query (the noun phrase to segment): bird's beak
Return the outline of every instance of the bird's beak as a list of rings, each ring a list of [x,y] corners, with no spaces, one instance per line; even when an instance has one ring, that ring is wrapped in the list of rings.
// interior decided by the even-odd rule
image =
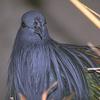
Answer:
[[[35,32],[40,38],[42,41],[42,37],[43,33],[42,35],[43,29],[41,23],[39,19],[36,19],[34,23],[35,24],[34,28]]]
[[[35,32],[40,38],[42,41],[42,28],[40,27],[36,27]]]

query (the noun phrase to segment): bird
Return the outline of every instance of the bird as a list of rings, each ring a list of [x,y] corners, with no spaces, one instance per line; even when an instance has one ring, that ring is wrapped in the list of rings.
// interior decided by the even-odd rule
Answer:
[[[100,96],[100,89],[97,89],[96,86],[100,86],[100,79],[96,73],[91,73],[89,74],[86,69],[89,68],[99,67],[100,63],[97,63],[97,60],[100,61],[100,57],[93,52],[88,46],[82,46],[71,44],[66,44],[60,43],[50,37],[48,30],[47,25],[46,19],[41,11],[37,10],[31,10],[25,13],[24,13],[21,19],[21,25],[17,33],[10,58],[10,61],[8,69],[8,79],[7,83],[8,89],[7,100],[11,97],[12,97],[16,100],[20,100],[18,93],[19,93],[26,97],[26,100],[42,100],[42,95],[50,86],[56,82],[58,82],[57,83],[49,93],[47,99],[48,100],[63,100],[64,97],[68,96],[72,93],[74,92],[73,100],[97,100],[98,96]]]

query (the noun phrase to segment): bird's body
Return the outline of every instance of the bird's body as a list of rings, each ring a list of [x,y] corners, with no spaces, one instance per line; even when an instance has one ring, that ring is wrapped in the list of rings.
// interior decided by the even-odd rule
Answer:
[[[66,96],[70,95],[73,92],[75,92],[74,100],[91,100],[90,98],[89,87],[85,73],[85,68],[92,67],[98,67],[97,65],[90,55],[87,53],[88,51],[92,52],[87,46],[83,46],[83,47],[72,45],[66,44],[62,44],[58,43],[50,38],[46,25],[46,23],[45,19],[41,13],[37,11],[30,11],[26,13],[25,13],[22,18],[22,23],[21,27],[18,32],[16,38],[13,50],[11,57],[11,60],[9,65],[8,76],[9,96],[10,97],[11,96],[15,98],[14,100],[19,100],[18,96],[18,92],[19,93],[26,97],[26,100],[41,100],[41,97],[44,91],[48,89],[53,83],[57,81],[58,83],[56,87],[49,95],[47,99],[48,100],[61,100]],[[98,83],[98,79],[96,82]]]

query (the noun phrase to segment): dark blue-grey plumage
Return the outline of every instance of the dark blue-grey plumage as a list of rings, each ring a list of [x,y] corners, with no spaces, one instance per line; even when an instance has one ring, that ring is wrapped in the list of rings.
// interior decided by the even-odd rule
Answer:
[[[87,81],[84,72],[84,68],[91,67],[96,67],[96,65],[88,55],[84,53],[84,50],[89,50],[89,48],[85,46],[84,47],[80,47],[73,45],[62,44],[58,43],[51,39],[48,33],[47,27],[46,25],[46,21],[43,15],[38,11],[30,11],[26,13],[25,13],[22,18],[22,23],[20,28],[17,34],[13,49],[9,66],[8,75],[9,96],[9,97],[12,96],[16,99],[13,100],[19,100],[18,96],[18,92],[25,96],[27,100],[41,100],[42,93],[46,90],[56,81],[58,82],[57,88],[50,94],[49,95],[47,100],[51,100],[51,98],[54,98],[54,100],[60,100],[65,96],[70,95],[70,93],[75,92],[75,96],[74,99],[77,100],[90,100],[89,91]],[[83,48],[83,52],[80,50],[77,48]]]

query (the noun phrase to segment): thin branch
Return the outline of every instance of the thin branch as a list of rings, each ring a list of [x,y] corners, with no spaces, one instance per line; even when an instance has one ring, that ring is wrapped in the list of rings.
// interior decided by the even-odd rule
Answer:
[[[74,5],[88,18],[92,23],[100,29],[100,20],[92,13],[91,12],[91,11],[84,6],[83,7],[83,3],[82,3],[78,0],[70,0],[73,4]]]

